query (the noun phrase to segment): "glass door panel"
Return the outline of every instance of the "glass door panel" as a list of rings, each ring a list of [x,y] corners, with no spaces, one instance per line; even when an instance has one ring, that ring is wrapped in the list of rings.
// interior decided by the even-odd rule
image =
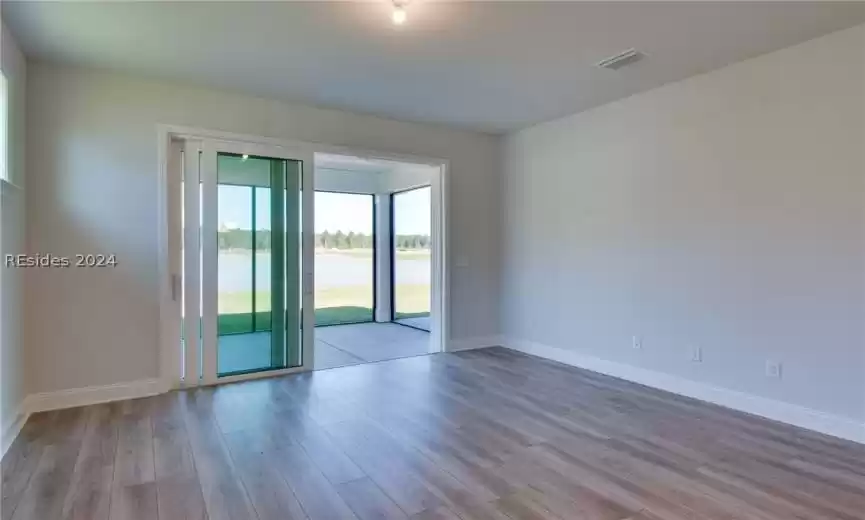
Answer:
[[[216,264],[217,268],[216,371],[218,377],[294,367],[301,365],[300,296],[301,292],[300,252],[300,197],[302,165],[300,161],[223,152],[216,153]]]
[[[423,187],[401,192],[394,193],[391,200],[392,222],[392,303],[392,318],[394,322],[428,331],[430,330],[431,288],[431,187]]]

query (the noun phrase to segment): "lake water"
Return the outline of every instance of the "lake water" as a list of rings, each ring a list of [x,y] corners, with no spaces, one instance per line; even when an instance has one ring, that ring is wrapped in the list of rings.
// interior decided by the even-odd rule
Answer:
[[[320,252],[315,253],[315,284],[317,288],[326,288],[356,285],[371,285],[373,281],[373,264],[371,255]],[[252,285],[252,255],[248,253],[220,251],[218,257],[218,281],[219,293],[249,291]],[[398,284],[427,285],[431,284],[431,269],[430,256],[413,253],[397,256],[396,275]],[[256,254],[256,289],[267,291],[270,287],[271,254],[265,252]]]

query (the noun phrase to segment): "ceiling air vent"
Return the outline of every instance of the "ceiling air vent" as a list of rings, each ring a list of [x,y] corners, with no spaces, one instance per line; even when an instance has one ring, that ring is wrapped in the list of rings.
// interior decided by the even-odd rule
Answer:
[[[632,48],[600,61],[595,65],[598,67],[614,70],[616,70],[636,62],[642,59],[645,55]]]

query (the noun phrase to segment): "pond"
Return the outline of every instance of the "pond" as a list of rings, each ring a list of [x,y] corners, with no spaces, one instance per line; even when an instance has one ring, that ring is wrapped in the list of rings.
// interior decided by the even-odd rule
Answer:
[[[323,289],[350,286],[371,286],[373,282],[373,265],[371,250],[327,251],[317,250],[315,256],[315,281],[316,289]],[[252,254],[247,252],[220,251],[218,257],[218,282],[219,292],[234,292],[249,291],[252,286]],[[429,285],[431,281],[431,271],[430,256],[428,252],[402,251],[397,253],[396,275],[398,284],[419,285]],[[266,291],[270,289],[271,256],[269,252],[256,253],[256,290]]]

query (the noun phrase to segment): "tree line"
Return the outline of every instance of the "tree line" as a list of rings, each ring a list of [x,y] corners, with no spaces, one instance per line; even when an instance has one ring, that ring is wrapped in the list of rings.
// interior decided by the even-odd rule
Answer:
[[[332,232],[326,231],[316,234],[314,241],[316,248],[333,249],[372,249],[374,240],[373,235],[369,234],[351,232],[345,233],[341,231]],[[253,250],[253,234],[252,230],[231,229],[218,231],[218,249],[223,250]],[[431,245],[431,240],[429,235],[412,234],[414,235],[396,235],[394,240],[396,249],[405,250],[429,249]],[[254,234],[255,249],[259,251],[269,251],[272,245],[271,230],[256,230]]]

